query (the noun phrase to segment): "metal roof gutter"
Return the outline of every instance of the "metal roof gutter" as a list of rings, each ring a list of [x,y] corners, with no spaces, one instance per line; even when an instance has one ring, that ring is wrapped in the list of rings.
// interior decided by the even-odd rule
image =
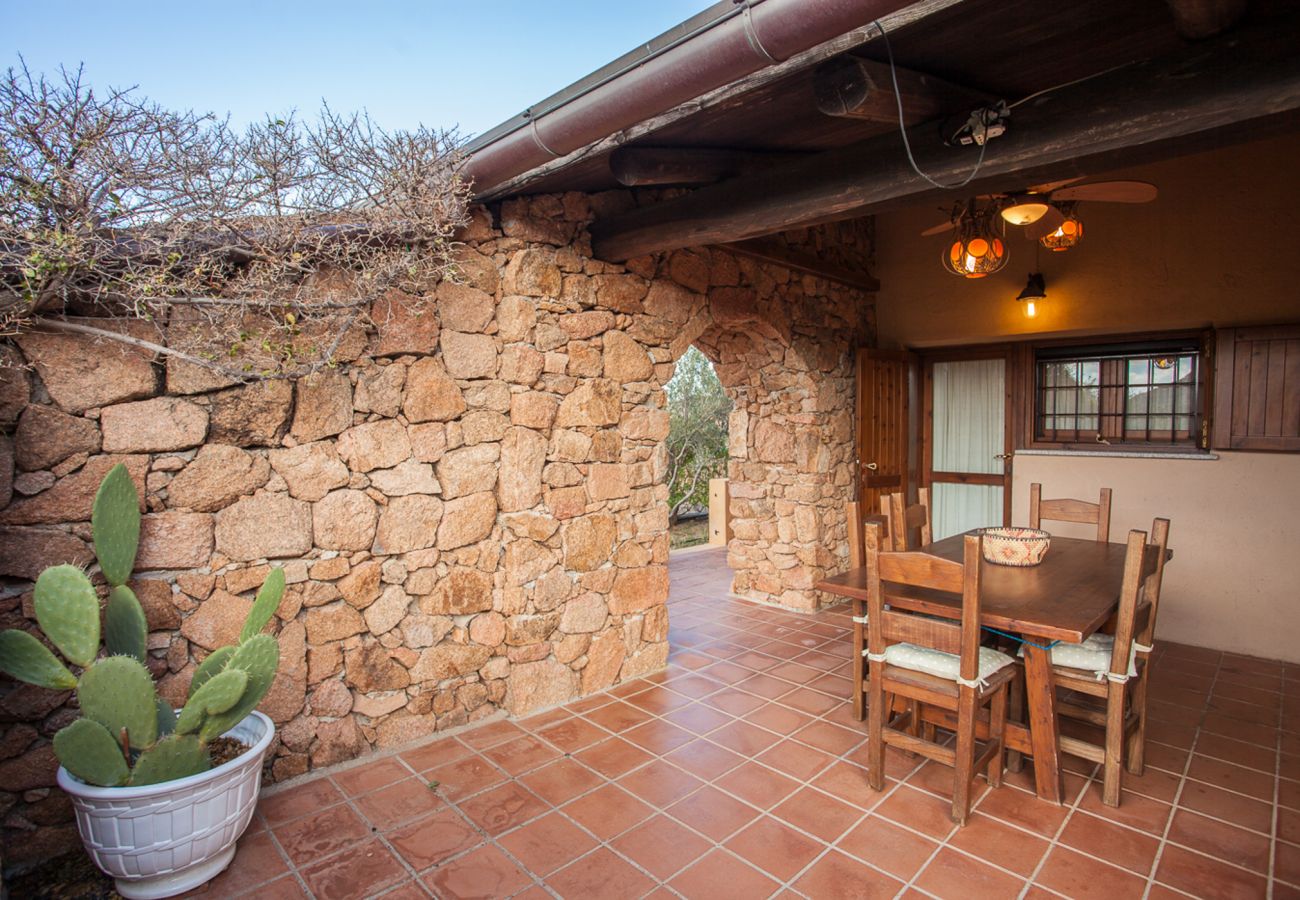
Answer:
[[[471,141],[465,148],[468,158],[462,174],[473,180],[476,193],[482,194],[500,183],[745,76],[912,4],[913,0],[724,0]]]

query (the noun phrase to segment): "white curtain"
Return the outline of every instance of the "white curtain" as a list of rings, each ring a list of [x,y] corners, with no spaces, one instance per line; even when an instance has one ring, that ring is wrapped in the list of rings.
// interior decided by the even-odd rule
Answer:
[[[1004,470],[1004,462],[996,457],[1004,452],[1005,368],[1003,359],[935,362],[933,373],[933,471],[999,474]],[[933,483],[931,493],[933,539],[937,540],[975,528],[998,525],[1002,522],[1003,488],[999,486]]]

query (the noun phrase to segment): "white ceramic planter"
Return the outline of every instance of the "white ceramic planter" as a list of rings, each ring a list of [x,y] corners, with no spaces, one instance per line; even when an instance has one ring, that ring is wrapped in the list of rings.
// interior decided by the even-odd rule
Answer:
[[[251,746],[250,751],[202,774],[149,786],[108,788],[84,784],[60,766],[57,784],[72,797],[79,831],[85,846],[96,865],[116,879],[116,891],[129,900],[149,900],[173,896],[203,884],[224,870],[234,856],[237,840],[248,826],[259,794],[262,763],[274,735],[274,724],[264,715],[256,711],[227,733]]]

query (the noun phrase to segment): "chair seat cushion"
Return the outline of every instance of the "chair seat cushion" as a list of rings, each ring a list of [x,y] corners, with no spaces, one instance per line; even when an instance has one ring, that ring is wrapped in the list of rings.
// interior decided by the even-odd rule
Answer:
[[[960,672],[960,656],[908,643],[897,643],[886,648],[885,660],[888,664],[926,673],[957,682]],[[983,685],[992,674],[1013,663],[1013,657],[989,647],[979,647],[979,669],[976,681]]]
[[[1058,643],[1049,651],[1053,665],[1095,673],[1100,680],[1110,668],[1114,646],[1114,635],[1095,633],[1080,643]],[[1134,648],[1130,655],[1128,675],[1133,677],[1137,674]]]

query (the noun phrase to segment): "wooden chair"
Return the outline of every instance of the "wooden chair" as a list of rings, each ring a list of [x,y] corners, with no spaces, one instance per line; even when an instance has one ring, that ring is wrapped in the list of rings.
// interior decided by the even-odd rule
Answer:
[[[1029,528],[1041,529],[1043,520],[1072,522],[1097,525],[1096,540],[1100,542],[1108,542],[1111,505],[1111,489],[1102,487],[1098,503],[1073,499],[1041,500],[1041,483],[1032,483],[1030,487],[1030,503]]]
[[[918,503],[910,505],[905,504],[905,495],[901,493],[888,494],[881,497],[881,513],[886,516],[889,522],[889,533],[890,539],[887,543],[885,549],[893,551],[908,551],[913,533],[919,529],[921,542],[916,546],[925,546],[932,542],[929,490],[921,487],[918,491]]]
[[[1011,657],[980,645],[980,609],[981,537],[966,536],[962,564],[918,552],[878,552],[882,538],[873,526],[868,537],[868,781],[874,790],[884,789],[884,747],[893,746],[954,767],[955,773],[951,817],[964,825],[969,814],[972,780],[983,769],[990,785],[1001,785],[1008,686],[1018,673]],[[960,623],[906,612],[896,607],[885,609],[882,582],[888,582],[904,591],[909,587],[956,593],[963,597]],[[932,705],[957,714],[956,745],[942,745],[917,734],[916,726],[923,705]],[[989,739],[977,756],[975,736],[977,715],[988,705]],[[907,700],[907,710],[893,717],[889,694]]]
[[[849,566],[854,569],[866,565],[867,528],[873,524],[888,533],[888,515],[864,514],[862,504],[856,501],[850,501],[846,508],[849,551]],[[866,648],[865,614],[860,601],[854,601],[855,611],[853,618],[853,691],[851,701],[854,718],[859,722],[865,719],[864,667]]]
[[[1102,727],[1105,737],[1101,745],[1063,734],[1060,741],[1061,751],[1103,764],[1103,804],[1118,807],[1121,793],[1121,767],[1127,758],[1128,772],[1139,776],[1144,771],[1144,754],[1148,666],[1168,540],[1169,520],[1156,518],[1152,528],[1152,545],[1147,545],[1148,534],[1138,530],[1129,531],[1119,608],[1114,635],[1094,634],[1081,644],[1059,644],[1051,650],[1056,687],[1099,700],[1088,706],[1075,700],[1064,700],[1058,704],[1058,715]],[[1142,578],[1148,553],[1157,554],[1152,574]]]

